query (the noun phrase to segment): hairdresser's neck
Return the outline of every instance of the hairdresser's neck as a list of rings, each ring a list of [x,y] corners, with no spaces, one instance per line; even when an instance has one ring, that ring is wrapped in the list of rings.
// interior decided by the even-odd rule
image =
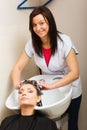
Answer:
[[[34,107],[31,106],[31,107],[24,106],[26,107],[22,107],[21,110],[21,115],[26,116],[34,115],[35,112]]]
[[[47,48],[45,49],[50,48],[50,42],[49,37],[45,36],[47,37],[42,38],[41,41],[42,39],[42,44],[43,48]]]

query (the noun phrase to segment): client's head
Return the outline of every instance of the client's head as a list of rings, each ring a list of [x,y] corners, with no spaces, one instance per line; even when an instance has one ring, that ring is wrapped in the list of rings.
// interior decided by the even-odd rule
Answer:
[[[41,95],[42,93],[40,87],[36,81],[34,80],[26,80],[22,81],[22,82],[20,86],[18,96],[20,107],[20,108],[25,107],[34,107],[38,104],[40,103],[41,99]]]

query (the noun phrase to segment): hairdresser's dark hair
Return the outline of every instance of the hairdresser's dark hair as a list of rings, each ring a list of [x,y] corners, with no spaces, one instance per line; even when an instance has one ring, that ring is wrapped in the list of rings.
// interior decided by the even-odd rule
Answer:
[[[51,47],[52,51],[51,50],[52,54],[53,55],[54,55],[56,50],[57,50],[57,35],[59,39],[62,40],[60,36],[59,35],[60,32],[57,30],[56,24],[53,16],[51,12],[47,7],[43,6],[38,6],[40,7],[36,7],[31,13],[30,16],[29,27],[31,34],[33,45],[34,48],[36,53],[37,53],[38,56],[42,57],[43,56],[42,51],[42,44],[41,40],[37,34],[33,31],[33,26],[32,21],[35,16],[39,14],[42,14],[44,18],[46,18],[49,24],[49,34]]]

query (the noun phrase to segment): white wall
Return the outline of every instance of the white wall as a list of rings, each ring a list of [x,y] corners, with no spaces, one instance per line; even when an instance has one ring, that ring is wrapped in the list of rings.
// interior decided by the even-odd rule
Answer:
[[[19,56],[19,55],[23,49],[26,42],[29,37],[28,25],[28,21],[29,15],[32,10],[17,10],[16,8],[19,3],[24,0],[9,0],[9,2],[6,0],[0,0],[0,75],[0,121],[6,116],[11,113],[5,106],[5,101],[8,95],[11,91],[13,86],[12,85],[11,76],[10,78],[11,71]],[[80,129],[78,130],[86,130],[87,128],[87,122],[86,124],[87,118],[87,92],[87,87],[86,89],[87,83],[86,74],[87,68],[86,55],[87,43],[86,45],[87,40],[86,36],[87,32],[87,18],[86,14],[87,2],[86,0],[75,0],[77,1],[69,0],[54,0],[48,5],[47,5],[51,10],[53,13],[57,23],[58,29],[62,32],[66,33],[71,36],[71,37],[79,51],[79,55],[78,57],[81,74],[83,89],[83,97],[80,112],[79,121],[79,125]],[[30,64],[29,63],[27,66],[23,73],[23,77],[32,77],[32,76],[37,74],[39,72],[38,71],[33,63],[33,69],[29,69],[28,65],[31,67],[33,62],[33,59]],[[28,69],[30,73],[27,73]]]

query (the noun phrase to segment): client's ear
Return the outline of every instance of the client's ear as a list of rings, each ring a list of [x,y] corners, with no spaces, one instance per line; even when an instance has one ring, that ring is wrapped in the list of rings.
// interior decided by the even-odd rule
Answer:
[[[37,95],[37,102],[40,102],[41,98],[40,94],[38,97]]]

